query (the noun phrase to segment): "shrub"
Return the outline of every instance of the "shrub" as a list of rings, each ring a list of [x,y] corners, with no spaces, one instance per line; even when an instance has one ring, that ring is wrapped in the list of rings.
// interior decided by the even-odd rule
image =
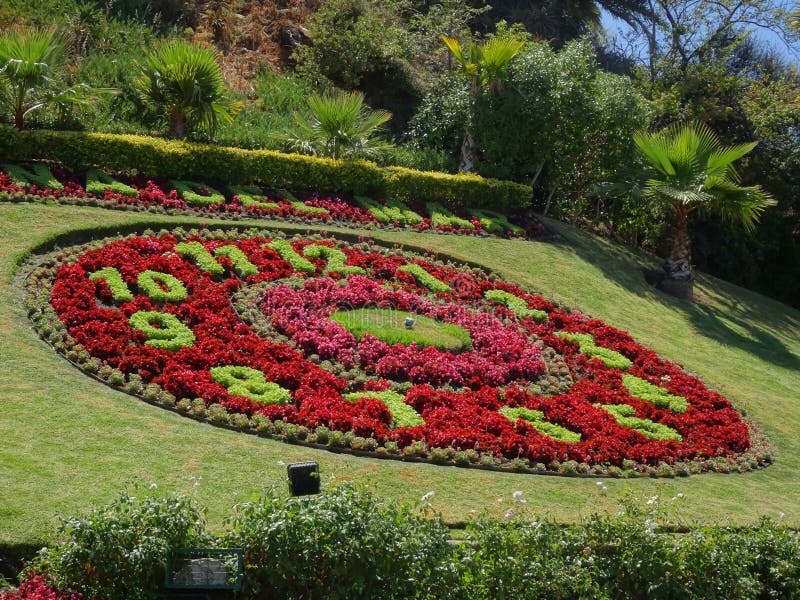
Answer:
[[[416,171],[401,167],[380,168],[373,163],[362,161],[339,161],[299,155],[289,155],[267,150],[249,150],[197,144],[139,136],[76,132],[35,131],[18,131],[12,128],[0,126],[0,157],[8,161],[43,159],[57,161],[74,170],[100,168],[113,172],[125,172],[133,169],[152,177],[164,177],[177,180],[197,178],[236,184],[262,183],[275,188],[312,189],[424,202],[435,201],[461,207],[521,209],[531,205],[531,187],[506,181],[492,180],[469,174],[450,175],[443,173]]]
[[[299,499],[284,499],[272,493],[258,501],[237,505],[232,520],[232,531],[224,538],[227,545],[244,548],[246,569],[243,593],[246,597],[379,598],[446,597],[453,580],[455,566],[449,559],[448,530],[440,519],[429,519],[415,513],[411,506],[381,505],[372,495],[350,485],[343,485],[306,501]]]
[[[408,264],[398,268],[398,271],[406,272],[413,276],[419,285],[427,288],[433,292],[449,292],[451,288],[444,282],[438,279],[429,273],[422,267],[416,264]]]
[[[60,530],[61,538],[53,547],[46,550],[40,559],[49,574],[54,577],[59,589],[76,589],[91,597],[97,596],[114,600],[142,600],[155,598],[164,579],[164,568],[170,548],[208,545],[210,541],[206,533],[200,512],[186,496],[174,495],[161,499],[146,497],[140,500],[123,493],[118,499],[108,505],[94,509],[87,515],[63,520]]]
[[[138,311],[130,316],[129,321],[132,328],[144,332],[146,339],[145,344],[152,347],[166,350],[177,351],[184,347],[191,347],[194,343],[195,337],[192,331],[173,314],[154,311]]]

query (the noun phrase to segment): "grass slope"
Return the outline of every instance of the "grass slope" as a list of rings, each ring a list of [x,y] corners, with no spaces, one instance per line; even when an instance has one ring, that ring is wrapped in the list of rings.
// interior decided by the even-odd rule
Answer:
[[[320,462],[324,485],[345,479],[367,482],[386,500],[416,500],[430,490],[437,492],[431,503],[449,521],[463,520],[483,511],[501,515],[509,507],[512,491],[523,490],[529,511],[572,522],[595,511],[617,509],[619,497],[629,491],[640,497],[686,495],[682,510],[686,524],[709,523],[748,524],[783,511],[790,525],[800,525],[800,399],[800,313],[774,301],[703,275],[698,280],[699,303],[677,301],[648,287],[638,271],[649,259],[554,223],[564,238],[559,244],[394,232],[375,232],[374,237],[393,243],[408,243],[487,265],[503,276],[627,330],[666,357],[681,362],[762,424],[776,447],[776,464],[765,470],[742,475],[710,474],[670,480],[605,480],[609,492],[601,494],[594,480],[508,474],[359,458],[298,447],[214,428],[145,404],[85,376],[54,353],[31,331],[12,278],[16,257],[48,235],[92,224],[165,223],[172,219],[96,209],[21,204],[0,207],[0,543],[36,543],[54,531],[58,516],[86,510],[90,505],[111,500],[120,488],[146,490],[152,481],[159,485],[158,493],[174,490],[190,491],[206,507],[211,525],[219,525],[230,506],[272,486],[285,487],[285,463],[310,459]]]

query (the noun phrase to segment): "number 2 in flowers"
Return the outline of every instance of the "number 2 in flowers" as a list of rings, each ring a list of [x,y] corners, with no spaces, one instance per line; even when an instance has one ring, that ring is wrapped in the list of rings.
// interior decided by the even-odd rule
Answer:
[[[246,397],[260,404],[287,404],[291,399],[291,393],[286,389],[273,382],[267,382],[263,372],[246,366],[229,365],[211,368],[210,372],[214,381],[226,388],[230,394]]]
[[[145,345],[160,349],[175,351],[185,347],[191,347],[194,343],[195,337],[192,331],[174,315],[155,311],[139,311],[130,316],[129,323],[132,328],[143,332],[146,337]]]
[[[89,275],[89,280],[102,280],[106,282],[112,294],[114,301],[119,303],[128,302],[133,299],[133,295],[126,283],[124,281],[119,271],[113,267],[104,267],[104,268]]]

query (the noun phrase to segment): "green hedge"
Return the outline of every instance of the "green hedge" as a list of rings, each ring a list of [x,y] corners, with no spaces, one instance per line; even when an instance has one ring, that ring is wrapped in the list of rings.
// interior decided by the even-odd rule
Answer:
[[[443,202],[452,206],[517,210],[529,207],[531,199],[531,187],[511,182],[489,179],[470,174],[453,175],[442,173],[416,171],[399,167],[382,168],[368,161],[341,161],[263,150],[249,150],[168,140],[142,136],[41,130],[21,131],[0,125],[0,161],[48,160],[58,162],[73,170],[97,168],[112,172],[137,171],[148,176],[241,184],[261,183],[271,187],[347,193],[423,202]]]

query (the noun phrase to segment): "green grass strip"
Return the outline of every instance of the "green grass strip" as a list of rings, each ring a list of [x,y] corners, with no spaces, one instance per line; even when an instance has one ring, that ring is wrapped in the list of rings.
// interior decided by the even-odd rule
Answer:
[[[238,197],[242,205],[246,207],[251,206],[264,209],[278,209],[279,205],[275,202],[268,201],[264,202],[265,196],[260,188],[256,186],[232,186],[230,189],[232,194]]]
[[[196,206],[208,206],[216,204],[225,204],[225,199],[224,195],[207,185],[191,181],[181,180],[172,180],[171,183],[181,196],[189,205]],[[198,192],[197,190],[207,191],[207,194]]]
[[[449,210],[437,202],[428,202],[426,207],[431,217],[432,222],[435,227],[450,226],[463,229],[474,229],[474,225],[468,220],[459,217]]]
[[[239,276],[244,277],[258,274],[258,268],[250,261],[245,253],[239,248],[233,245],[228,244],[215,249],[214,254],[218,257],[227,257],[231,262],[235,271]]]
[[[316,244],[312,244],[305,247],[303,252],[306,257],[316,259],[323,259],[328,262],[324,273],[335,273],[344,275],[353,274],[366,274],[366,272],[362,267],[345,265],[347,257],[344,252],[336,248]]]
[[[211,368],[210,372],[213,380],[226,388],[230,394],[243,396],[257,403],[265,405],[280,404],[285,404],[291,401],[291,395],[290,391],[273,382],[267,382],[264,374],[259,370],[244,366],[229,365]]]
[[[688,401],[683,397],[671,394],[662,388],[650,383],[645,380],[631,375],[625,374],[622,379],[623,385],[627,388],[631,395],[652,404],[658,408],[666,409],[667,408],[679,413],[685,413],[689,405]]]
[[[454,324],[440,322],[421,315],[415,316],[403,311],[379,308],[364,308],[351,310],[337,311],[330,315],[330,319],[340,324],[359,340],[367,333],[391,345],[416,343],[418,347],[432,346],[442,350],[455,353],[470,348],[472,343],[469,331]],[[410,316],[414,319],[413,329],[405,328],[405,319]]]
[[[667,440],[682,441],[682,436],[675,430],[667,426],[648,419],[643,419],[635,417],[635,409],[629,405],[623,404],[613,404],[609,405],[595,404],[594,406],[602,409],[614,416],[618,424],[623,427],[636,430],[647,438],[665,441]]]
[[[138,190],[128,185],[121,182],[107,174],[101,171],[92,169],[86,172],[86,192],[99,196],[103,196],[107,190],[129,197],[138,197]]]
[[[216,261],[204,245],[197,241],[177,243],[174,247],[174,251],[186,257],[193,259],[197,267],[203,271],[216,275],[224,275],[224,267]]]
[[[104,267],[104,268],[90,274],[89,277],[90,280],[104,280],[108,286],[112,294],[114,301],[120,303],[132,301],[134,296],[127,285],[124,281],[119,271],[113,267]]]
[[[146,337],[146,345],[160,349],[174,351],[193,346],[195,339],[193,332],[173,314],[151,311],[138,311],[130,316],[129,323],[132,328],[144,332]]]
[[[516,234],[525,234],[524,229],[510,222],[506,216],[498,212],[482,209],[469,209],[470,214],[478,219],[486,231],[499,235],[503,235],[509,232]]]
[[[11,176],[13,181],[19,185],[28,188],[34,185],[40,189],[45,189],[58,190],[63,189],[63,185],[56,179],[47,165],[40,163],[36,163],[32,165],[32,170],[18,165],[8,164],[3,165],[2,169]]]
[[[286,240],[275,240],[265,245],[276,251],[280,257],[288,262],[295,271],[311,274],[315,273],[316,269],[314,264],[296,252],[290,242]]]
[[[632,362],[625,356],[615,351],[599,346],[595,345],[593,336],[589,334],[563,332],[559,332],[555,334],[565,339],[578,343],[580,348],[580,352],[592,358],[597,358],[604,362],[607,367],[612,368],[616,368],[622,370],[626,370],[632,366]]]
[[[389,390],[378,392],[363,392],[349,393],[344,395],[345,399],[351,402],[355,402],[360,399],[365,398],[374,398],[384,403],[392,416],[394,428],[422,426],[425,423],[421,416],[409,405],[404,402],[404,396],[396,392]]]
[[[187,292],[186,288],[182,282],[171,274],[149,270],[146,270],[138,274],[137,281],[137,285],[142,292],[152,299],[159,302],[181,302],[185,300],[187,296]]]
[[[484,293],[484,297],[488,300],[505,306],[519,318],[532,318],[539,322],[545,321],[549,316],[545,311],[529,308],[526,300],[508,292],[501,290],[495,289],[493,290],[488,290]]]
[[[405,272],[410,274],[414,277],[418,284],[428,289],[433,292],[448,292],[452,289],[449,285],[432,275],[422,267],[419,265],[411,263],[400,267],[396,270]]]
[[[558,441],[569,443],[578,443],[581,439],[581,434],[570,430],[559,425],[546,421],[545,417],[543,412],[523,407],[512,407],[507,406],[499,408],[499,412],[512,422],[521,419],[531,424],[540,433]]]

